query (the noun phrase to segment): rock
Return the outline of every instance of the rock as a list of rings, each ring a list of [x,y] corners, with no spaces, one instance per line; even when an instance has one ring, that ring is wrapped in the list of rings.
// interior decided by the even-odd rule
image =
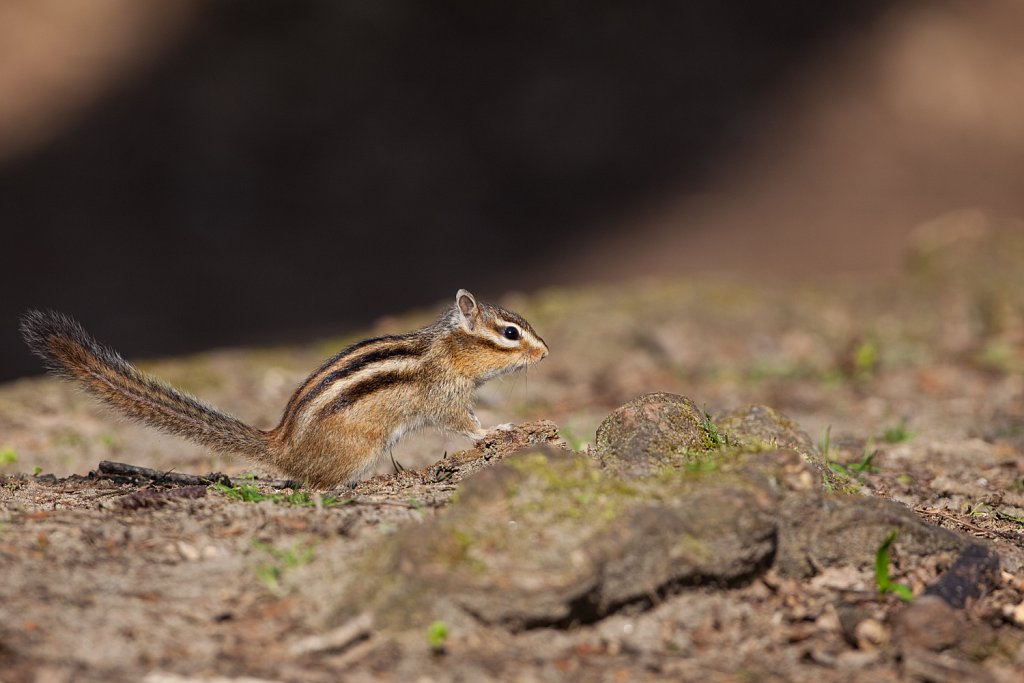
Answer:
[[[507,429],[495,428],[475,444],[475,450],[481,452],[485,458],[501,457],[532,446],[557,448],[566,451],[570,450],[568,445],[560,435],[556,424],[548,420],[539,420],[512,426]]]
[[[809,496],[804,498],[789,498],[782,509],[785,516],[779,524],[779,544],[776,566],[782,575],[802,577],[813,575],[816,567],[847,566],[865,568],[873,565],[876,553],[887,535],[894,530],[899,531],[895,546],[899,552],[915,556],[960,552],[969,544],[964,538],[950,531],[926,523],[901,504],[881,499],[849,495],[815,498]]]
[[[968,600],[976,599],[998,586],[1000,582],[1000,559],[998,554],[990,548],[980,544],[968,546],[951,568],[943,574],[937,582],[926,589],[926,594],[939,597],[952,607],[961,608],[965,606]]]
[[[994,683],[995,677],[980,666],[948,652],[936,653],[919,648],[907,647],[901,651],[902,668],[901,673],[904,680],[927,681],[931,683],[960,683],[967,681],[974,683]]]
[[[925,595],[917,599],[896,615],[894,625],[894,638],[901,647],[915,647],[937,652],[950,647],[959,642],[965,629],[965,621],[961,613],[936,596]]]
[[[776,487],[762,471],[732,470],[698,474],[681,472],[636,479],[622,479],[586,457],[528,452],[510,457],[468,481],[449,509],[422,525],[401,530],[368,551],[339,621],[363,611],[374,611],[380,623],[407,626],[429,620],[466,618],[515,630],[533,627],[595,621],[625,606],[686,585],[733,583],[765,569],[775,550]]]
[[[1022,628],[1024,628],[1024,601],[1015,606],[1013,605],[1003,605],[1002,612],[1004,618]]]
[[[776,450],[783,449],[795,451],[808,462],[820,466],[825,464],[812,440],[795,422],[770,407],[761,405],[751,405],[727,413],[716,421],[718,428],[728,439],[729,443],[737,446],[744,450]]]
[[[842,603],[835,607],[838,622],[845,640],[851,645],[857,645],[857,635],[856,630],[859,624],[865,620],[871,618],[871,611],[863,605]]]
[[[878,620],[872,618],[868,618],[859,622],[853,631],[858,649],[865,651],[874,651],[888,644],[890,637],[889,629]]]
[[[185,560],[190,561],[196,561],[200,559],[201,555],[199,550],[193,545],[184,541],[179,540],[176,544],[176,548],[181,557]]]
[[[678,466],[690,461],[688,454],[706,450],[708,436],[702,425],[703,416],[690,398],[661,392],[641,395],[612,412],[600,425],[596,433],[595,450],[602,465],[625,476],[640,476],[652,473],[664,466]]]
[[[861,670],[878,662],[881,658],[882,653],[876,648],[871,650],[848,650],[840,653],[836,658],[836,667],[856,670]]]
[[[814,466],[807,436],[774,411],[756,405],[722,420],[740,445],[708,448],[709,429],[691,400],[668,394],[647,394],[618,409],[600,425],[595,458],[561,450],[553,426],[523,451],[478,457],[466,463],[483,468],[463,482],[446,509],[418,525],[410,525],[368,547],[359,558],[346,558],[346,573],[354,577],[336,602],[333,625],[367,612],[385,629],[417,630],[436,620],[466,626],[483,624],[515,630],[596,622],[627,607],[641,610],[661,596],[700,584],[734,585],[754,577],[773,564],[781,576],[805,577],[830,566],[871,567],[882,541],[893,529],[899,532],[894,550],[902,560],[945,552],[960,553],[968,544],[960,535],[927,524],[897,503],[860,496],[826,495]],[[845,636],[863,648],[884,648],[890,635],[880,622],[861,624],[869,615],[846,615]],[[767,450],[778,442],[787,448]]]
[[[774,502],[766,492],[756,495],[745,483],[707,482],[706,486],[695,487],[683,500],[645,505],[624,514],[594,540],[593,549],[600,557],[601,582],[592,599],[599,615],[607,613],[613,608],[681,584],[698,585],[707,583],[728,584],[749,576],[764,567],[774,551]]]

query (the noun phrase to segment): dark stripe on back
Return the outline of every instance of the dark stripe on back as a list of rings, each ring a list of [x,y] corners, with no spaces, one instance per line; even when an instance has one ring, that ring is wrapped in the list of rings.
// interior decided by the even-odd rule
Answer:
[[[395,385],[408,382],[414,378],[415,373],[407,372],[392,371],[372,376],[352,386],[321,410],[317,419],[326,418],[350,406],[369,395]]]
[[[375,338],[370,338],[353,344],[343,349],[327,359],[314,371],[310,373],[300,386],[295,390],[285,408],[284,415],[285,418],[291,414],[303,391],[318,377],[334,365],[341,359],[370,344],[381,341],[388,337],[379,337]]]
[[[419,343],[413,337],[395,336],[393,337],[381,337],[365,340],[349,347],[337,354],[322,365],[296,392],[286,408],[282,421],[285,431],[284,437],[289,436],[294,426],[295,418],[307,404],[325,391],[334,383],[374,363],[393,358],[421,356],[425,350],[425,344]],[[372,344],[386,341],[388,345],[381,349],[367,353],[324,375],[322,374],[355,352]],[[302,393],[319,375],[323,375],[312,388]]]

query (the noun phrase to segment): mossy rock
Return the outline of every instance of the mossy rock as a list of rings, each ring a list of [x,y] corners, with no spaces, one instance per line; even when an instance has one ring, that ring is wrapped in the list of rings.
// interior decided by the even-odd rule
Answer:
[[[844,493],[854,493],[858,488],[846,478],[832,470],[808,434],[791,419],[770,407],[762,405],[751,405],[728,412],[717,419],[716,424],[732,448],[744,452],[783,449],[798,453],[805,461],[813,466],[826,490]]]
[[[375,614],[379,624],[402,628],[442,618],[455,622],[467,618],[512,629],[593,621],[622,607],[683,585],[728,584],[750,576],[769,563],[775,548],[775,515],[780,492],[761,472],[739,468],[707,474],[669,473],[629,480],[602,469],[592,459],[549,451],[517,454],[467,481],[450,508],[426,524],[404,529],[369,550],[362,558],[358,582],[349,589],[346,606],[337,613],[336,621],[367,610]]]
[[[794,421],[770,407],[762,405],[751,405],[728,412],[716,420],[717,427],[727,438],[729,442],[743,450],[751,451],[785,449],[797,452],[808,462],[820,464],[822,461],[812,440]]]
[[[670,393],[659,392],[642,395],[616,409],[602,422],[597,431],[594,450],[602,466],[626,476],[640,476],[652,473],[665,466],[680,466],[693,460],[692,455],[708,449],[708,436],[703,424],[703,416],[691,399]]]
[[[878,499],[825,493],[810,441],[795,425],[767,407],[756,406],[725,416],[719,428],[740,444],[703,451],[712,467],[680,467],[676,457],[683,442],[694,452],[693,442],[678,441],[678,422],[704,430],[691,400],[663,394],[644,396],[619,410],[603,426],[598,459],[565,452],[554,446],[532,446],[465,480],[447,509],[422,524],[408,526],[368,547],[358,559],[344,558],[348,569],[357,569],[351,583],[343,587],[331,620],[333,625],[367,612],[381,628],[412,632],[440,619],[455,628],[484,624],[512,630],[595,622],[625,607],[645,609],[660,597],[695,585],[736,585],[772,566],[785,576],[808,577],[823,567],[842,565],[870,566],[885,536],[898,530],[901,563],[965,548],[964,538],[921,521],[902,505]],[[643,445],[664,447],[645,461]],[[686,427],[683,438],[704,438]],[[768,450],[780,442],[786,449]]]
[[[950,560],[969,546],[967,539],[950,531],[925,522],[905,506],[884,499],[855,495],[836,495],[825,497],[816,509],[805,511],[809,514],[787,516],[787,526],[782,532],[787,538],[776,559],[776,566],[786,575],[810,576],[819,568],[834,566],[854,566],[862,570],[873,565],[876,552],[888,534],[898,532],[898,546],[901,554],[911,557],[932,557],[948,553]]]

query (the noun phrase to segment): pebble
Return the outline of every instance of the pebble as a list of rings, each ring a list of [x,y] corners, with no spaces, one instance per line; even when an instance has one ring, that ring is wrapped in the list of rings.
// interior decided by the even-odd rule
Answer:
[[[965,629],[961,613],[936,596],[925,595],[917,599],[896,616],[894,627],[897,640],[904,646],[909,645],[932,651],[939,651],[958,643]]]
[[[176,544],[176,549],[183,559],[190,561],[196,561],[200,559],[200,552],[196,547],[183,541],[178,541]]]
[[[890,633],[888,628],[876,619],[869,618],[863,620],[856,625],[854,632],[858,649],[869,652],[884,646],[889,642],[890,637]]]
[[[1024,602],[1022,602],[1016,606],[1010,605],[1005,605],[1003,608],[1003,616],[1018,626],[1024,628]]]
[[[859,669],[875,663],[879,661],[881,654],[878,650],[865,651],[859,650],[847,650],[839,654],[836,659],[836,664],[841,667]]]

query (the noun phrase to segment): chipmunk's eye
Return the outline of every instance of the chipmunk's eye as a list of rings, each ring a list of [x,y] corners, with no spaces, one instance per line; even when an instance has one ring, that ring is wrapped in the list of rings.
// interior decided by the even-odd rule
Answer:
[[[509,326],[505,327],[503,333],[505,338],[511,340],[518,340],[520,337],[520,333],[518,329],[514,326]]]

